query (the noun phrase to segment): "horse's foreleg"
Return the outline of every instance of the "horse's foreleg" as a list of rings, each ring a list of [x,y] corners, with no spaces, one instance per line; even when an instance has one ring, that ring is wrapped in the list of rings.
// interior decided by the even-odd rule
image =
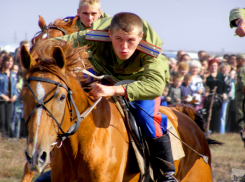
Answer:
[[[30,171],[30,165],[27,161],[24,167],[24,172],[22,180],[22,182],[31,182],[35,172],[34,171]]]

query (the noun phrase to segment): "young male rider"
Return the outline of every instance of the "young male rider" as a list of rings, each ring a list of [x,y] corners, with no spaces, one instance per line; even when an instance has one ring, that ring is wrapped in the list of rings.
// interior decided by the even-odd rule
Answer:
[[[75,28],[79,28],[79,31],[84,30],[85,30],[91,26],[93,22],[101,18],[105,18],[110,16],[100,10],[101,4],[99,0],[80,0],[79,4],[79,8],[77,10],[77,14],[78,18],[75,25]],[[63,19],[66,21],[69,21],[75,17],[67,17]]]
[[[158,181],[173,181],[172,176],[175,172],[169,136],[166,130],[167,126],[167,117],[159,113],[160,97],[169,78],[168,62],[167,58],[161,55],[161,49],[162,41],[150,26],[149,24],[133,13],[118,13],[113,18],[101,19],[93,23],[91,30],[80,31],[66,36],[53,38],[57,40],[64,40],[72,42],[74,47],[85,45],[89,46],[95,59],[92,63],[97,71],[111,75],[116,81],[129,80],[133,80],[132,83],[114,86],[109,86],[98,84],[94,86],[90,93],[96,99],[100,97],[104,97],[116,95],[121,96],[125,96],[130,102],[133,101],[150,114],[156,121],[155,121],[141,110],[137,107],[137,119],[149,144],[152,158],[152,162],[153,168],[162,171],[160,172],[154,171],[155,179],[159,178]],[[162,172],[167,175],[162,177]]]

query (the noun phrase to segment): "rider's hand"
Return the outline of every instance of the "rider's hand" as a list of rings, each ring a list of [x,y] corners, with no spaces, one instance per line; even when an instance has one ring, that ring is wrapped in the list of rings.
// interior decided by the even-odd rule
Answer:
[[[107,97],[116,95],[125,96],[125,91],[122,85],[114,86],[107,86],[99,84],[96,84],[92,89],[90,92],[90,95],[94,96],[95,99],[98,99],[100,97]]]
[[[241,37],[245,36],[245,20],[242,18],[240,18],[235,21],[237,25],[237,28],[235,32],[239,37]]]

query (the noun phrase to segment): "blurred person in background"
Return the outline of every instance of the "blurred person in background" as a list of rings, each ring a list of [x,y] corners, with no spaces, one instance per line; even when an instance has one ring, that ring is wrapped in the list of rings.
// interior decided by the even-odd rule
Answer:
[[[231,54],[228,59],[227,63],[230,65],[231,65],[232,68],[236,70],[236,56],[237,55]]]
[[[174,75],[173,78],[173,84],[169,87],[169,91],[167,96],[166,99],[168,104],[172,104],[181,103],[181,89],[179,88],[182,83],[182,81],[183,81],[181,76],[177,75]]]
[[[20,65],[21,64],[20,57],[20,47],[19,47],[15,49],[14,62],[14,64],[16,64]]]
[[[207,85],[210,89],[210,93],[214,93],[214,89],[216,85],[217,88],[215,94],[215,102],[218,102],[212,104],[215,105],[217,104],[217,107],[213,108],[212,109],[212,113],[210,123],[210,130],[213,132],[221,133],[220,127],[221,125],[221,120],[222,104],[227,98],[227,92],[228,94],[227,87],[227,86],[224,80],[225,77],[224,76],[222,73],[218,72],[219,64],[219,63],[217,60],[213,59],[209,62],[209,70],[210,74],[206,79],[206,87]]]
[[[183,54],[180,59],[178,63],[183,62],[187,62],[188,64],[191,60],[191,57],[187,54]]]
[[[10,135],[9,131],[10,129],[10,125],[12,113],[13,102],[16,100],[17,96],[17,91],[16,86],[17,82],[16,77],[17,77],[15,73],[11,71],[12,66],[14,61],[13,56],[9,55],[11,54],[6,54],[3,58],[0,73],[0,95],[1,99],[0,104],[0,128],[3,137],[9,137]]]
[[[191,74],[187,74],[187,76],[186,74],[183,80],[183,82],[180,87],[181,91],[182,102],[187,103],[191,101],[192,101],[193,92],[190,87],[190,85],[192,81],[192,76]]]
[[[205,51],[201,50],[198,52],[198,58],[200,62],[201,60],[203,57],[203,56],[207,54]]]
[[[181,50],[179,50],[176,55],[178,62],[180,62],[180,60],[181,56],[185,54],[185,51]]]
[[[200,75],[203,81],[204,86],[205,85],[207,76],[209,76],[209,70],[208,68],[209,64],[209,60],[211,57],[207,54],[205,54],[201,59],[200,61],[202,66]]]
[[[18,76],[19,66],[16,64],[14,64],[11,70],[12,70],[12,72],[16,73],[16,77],[17,85],[16,84],[17,92],[17,99],[13,103],[13,107],[11,120],[10,127],[10,137],[13,138],[18,139],[20,134],[20,122],[22,117],[23,119],[22,112],[22,102],[20,96],[20,92],[22,88],[21,86],[21,89],[18,85],[20,81],[18,78]]]
[[[217,60],[219,63],[220,64],[222,60],[221,59],[219,56],[215,56],[213,59]]]
[[[203,66],[201,66],[201,69],[199,73],[199,75],[202,79],[204,87],[206,83],[206,79],[209,75],[209,70],[208,70]]]
[[[177,60],[173,58],[169,58],[169,67],[170,75],[175,75],[177,71]]]
[[[228,63],[224,62],[226,63],[222,63],[219,68],[219,72],[223,74],[224,78],[224,82],[225,82],[228,94],[228,96],[226,100],[223,100],[221,111],[221,116],[220,133],[223,134],[224,134],[226,129],[225,130],[227,123],[227,109],[230,99],[232,96],[234,92],[235,91],[231,89],[233,88],[232,86],[234,82],[230,75],[229,76],[230,69],[231,71],[231,67]]]
[[[243,104],[244,97],[245,77],[245,55],[243,54],[239,54],[236,56],[237,68],[237,82],[235,86],[235,91],[236,109],[236,121],[238,125],[238,129],[240,130],[244,129],[244,114],[242,108],[243,108],[242,104]],[[243,131],[244,133],[244,130]]]
[[[235,31],[236,35],[239,35],[237,36],[241,37],[245,36],[245,9],[241,8],[235,8],[230,11],[229,19],[230,25],[231,28],[236,27],[237,27]]]
[[[224,58],[227,62],[229,58],[229,54],[224,54],[223,56],[223,60]]]
[[[4,50],[3,49],[0,53],[0,67],[1,69],[2,61],[3,57],[7,54],[8,54],[8,52]]]
[[[196,110],[198,110],[203,107],[199,104],[201,104],[201,94],[203,94],[205,90],[204,91],[204,87],[202,79],[199,75],[199,73],[201,69],[201,65],[200,61],[195,60],[191,60],[189,64],[190,68],[190,73],[192,76],[192,81],[190,85],[190,87],[193,93],[193,99],[195,96],[195,100],[199,101],[195,103],[194,102],[194,106]]]
[[[166,85],[164,89],[164,90],[161,96],[161,101],[160,105],[163,106],[167,106],[167,99],[166,98],[168,94],[169,90],[169,89]]]
[[[187,73],[188,75],[189,69],[189,64],[186,62],[180,62],[178,65],[178,69],[177,74],[181,77],[182,77],[183,80],[185,76]]]

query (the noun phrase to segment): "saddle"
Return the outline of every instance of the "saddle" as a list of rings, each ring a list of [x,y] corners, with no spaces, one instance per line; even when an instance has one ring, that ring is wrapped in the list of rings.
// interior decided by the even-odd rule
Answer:
[[[118,96],[113,96],[112,98],[115,103],[125,122],[126,127],[129,135],[130,142],[134,151],[141,175],[140,176],[139,182],[147,182],[152,180],[150,179],[154,179],[153,174],[153,170],[150,164],[149,149],[149,148],[146,141],[143,136],[140,128],[138,125],[133,113],[135,109],[133,108],[125,98],[126,97]]]
[[[144,154],[145,146],[145,141],[140,128],[138,125],[138,124],[134,115],[135,110],[129,103],[125,97],[119,96],[113,96],[112,98],[115,103],[116,104],[118,109],[123,117],[127,128],[130,133],[135,141],[135,142],[140,150],[142,154]]]

